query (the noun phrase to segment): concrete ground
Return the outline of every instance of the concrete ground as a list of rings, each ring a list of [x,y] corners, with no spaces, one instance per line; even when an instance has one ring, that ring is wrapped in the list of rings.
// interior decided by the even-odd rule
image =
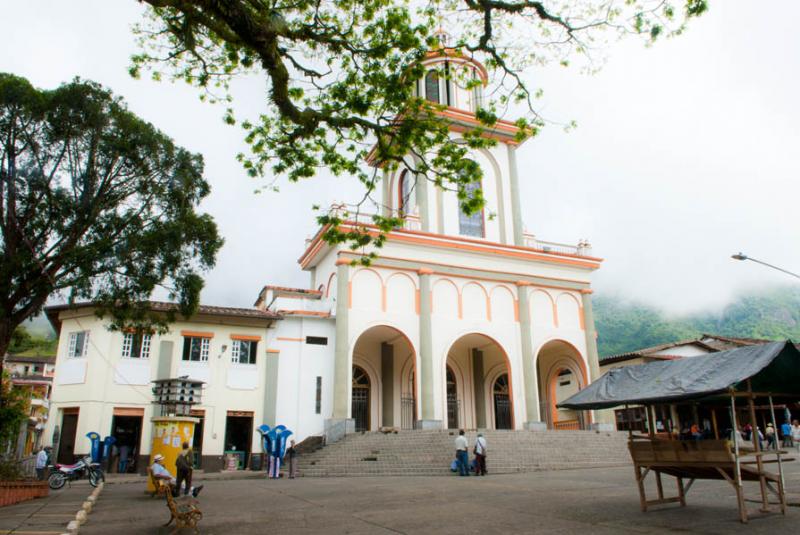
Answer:
[[[686,509],[670,503],[641,513],[631,466],[612,468],[571,470],[477,477],[308,478],[272,480],[256,479],[208,480],[199,500],[204,516],[199,525],[203,534],[240,534],[273,532],[305,534],[318,533],[451,533],[461,535],[472,533],[662,533],[678,531],[693,533],[761,533],[796,532],[800,521],[800,507],[789,507],[786,517],[776,513],[752,519],[749,525],[739,524],[733,488],[725,482],[697,481],[688,495]],[[170,517],[163,499],[153,499],[143,494],[143,483],[108,484],[81,535],[96,535],[112,533],[139,534],[167,534],[171,528],[161,527]],[[786,479],[792,502],[800,506],[800,462],[787,465]],[[759,487],[750,483],[745,486],[746,497],[756,499]],[[664,487],[669,495],[675,495],[671,477]],[[755,514],[759,504],[748,502],[748,507]]]
[[[93,488],[86,482],[77,482],[58,491],[51,490],[48,497],[31,500],[0,508],[0,535],[59,535],[65,532],[68,522],[75,519],[76,512],[80,509],[82,504],[92,492]]]

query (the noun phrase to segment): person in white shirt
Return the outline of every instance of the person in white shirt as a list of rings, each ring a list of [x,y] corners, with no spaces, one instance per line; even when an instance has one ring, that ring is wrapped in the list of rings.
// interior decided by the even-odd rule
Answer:
[[[455,440],[456,458],[458,462],[459,476],[469,476],[468,457],[468,443],[463,428],[459,433]]]
[[[51,449],[48,445],[48,447],[42,447],[36,456],[35,463],[35,470],[37,475],[37,479],[41,481],[46,480],[46,473],[50,455],[49,454]]]
[[[176,484],[176,480],[168,470],[164,466],[164,457],[160,454],[156,454],[153,459],[153,463],[151,466],[151,471],[154,478],[167,481],[172,491],[172,495],[176,497],[178,496],[178,488]],[[191,493],[193,497],[197,497],[204,485],[196,486],[191,488]]]
[[[487,474],[486,467],[487,443],[482,433],[478,433],[474,449],[474,453],[476,457],[476,471],[475,475],[485,476]]]
[[[791,434],[793,443],[796,448],[798,453],[800,454],[800,423],[798,420],[794,420],[791,427]]]

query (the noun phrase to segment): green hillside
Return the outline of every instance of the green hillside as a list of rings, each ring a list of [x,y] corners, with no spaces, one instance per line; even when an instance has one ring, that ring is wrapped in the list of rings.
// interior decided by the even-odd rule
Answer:
[[[598,333],[598,349],[601,357],[622,353],[646,347],[693,337],[706,333],[737,337],[800,340],[800,286],[792,286],[745,294],[721,310],[714,312],[674,317],[666,314],[655,307],[629,301],[616,297],[598,295],[594,301],[595,320]]]

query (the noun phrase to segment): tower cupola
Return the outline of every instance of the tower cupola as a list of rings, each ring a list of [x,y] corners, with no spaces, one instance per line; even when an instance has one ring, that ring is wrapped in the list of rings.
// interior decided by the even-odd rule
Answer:
[[[441,28],[434,33],[434,37],[438,44],[437,48],[428,52],[422,64],[425,69],[424,75],[418,82],[416,90],[418,96],[437,104],[473,113],[483,105],[483,88],[488,82],[488,73],[485,67],[478,61],[463,54],[459,49],[449,46],[450,36]]]

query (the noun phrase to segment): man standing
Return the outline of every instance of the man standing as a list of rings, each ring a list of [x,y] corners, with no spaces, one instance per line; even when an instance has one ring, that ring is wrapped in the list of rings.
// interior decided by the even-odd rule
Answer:
[[[458,462],[459,476],[469,476],[468,457],[468,443],[463,429],[459,430],[459,434],[455,440],[456,458]]]
[[[49,447],[42,447],[37,454],[35,462],[35,469],[38,481],[42,481],[46,479],[47,466],[49,465],[49,451],[52,449],[48,446]]]
[[[176,485],[178,493],[180,493],[182,484],[185,480],[184,495],[188,494],[191,487],[194,460],[193,453],[188,442],[183,442],[182,446],[182,450],[178,455],[176,459]]]
[[[151,466],[151,470],[154,478],[167,481],[171,488],[173,496],[178,496],[178,489],[176,481],[168,470],[164,466],[164,457],[160,454],[156,454],[153,459],[154,461]],[[203,487],[203,485],[191,488],[192,497],[196,497],[199,494]]]
[[[474,449],[474,451],[476,458],[476,476],[479,475],[484,476],[487,474],[486,467],[486,463],[487,447],[486,440],[481,433],[478,433]]]
[[[297,452],[296,447],[295,440],[290,440],[290,446],[286,452],[286,456],[288,456],[289,470],[289,479],[293,479],[296,477],[297,469],[297,458],[296,460]]]
[[[788,420],[782,424],[781,429],[782,447],[792,447],[793,443],[792,434],[792,429],[790,424]]]

